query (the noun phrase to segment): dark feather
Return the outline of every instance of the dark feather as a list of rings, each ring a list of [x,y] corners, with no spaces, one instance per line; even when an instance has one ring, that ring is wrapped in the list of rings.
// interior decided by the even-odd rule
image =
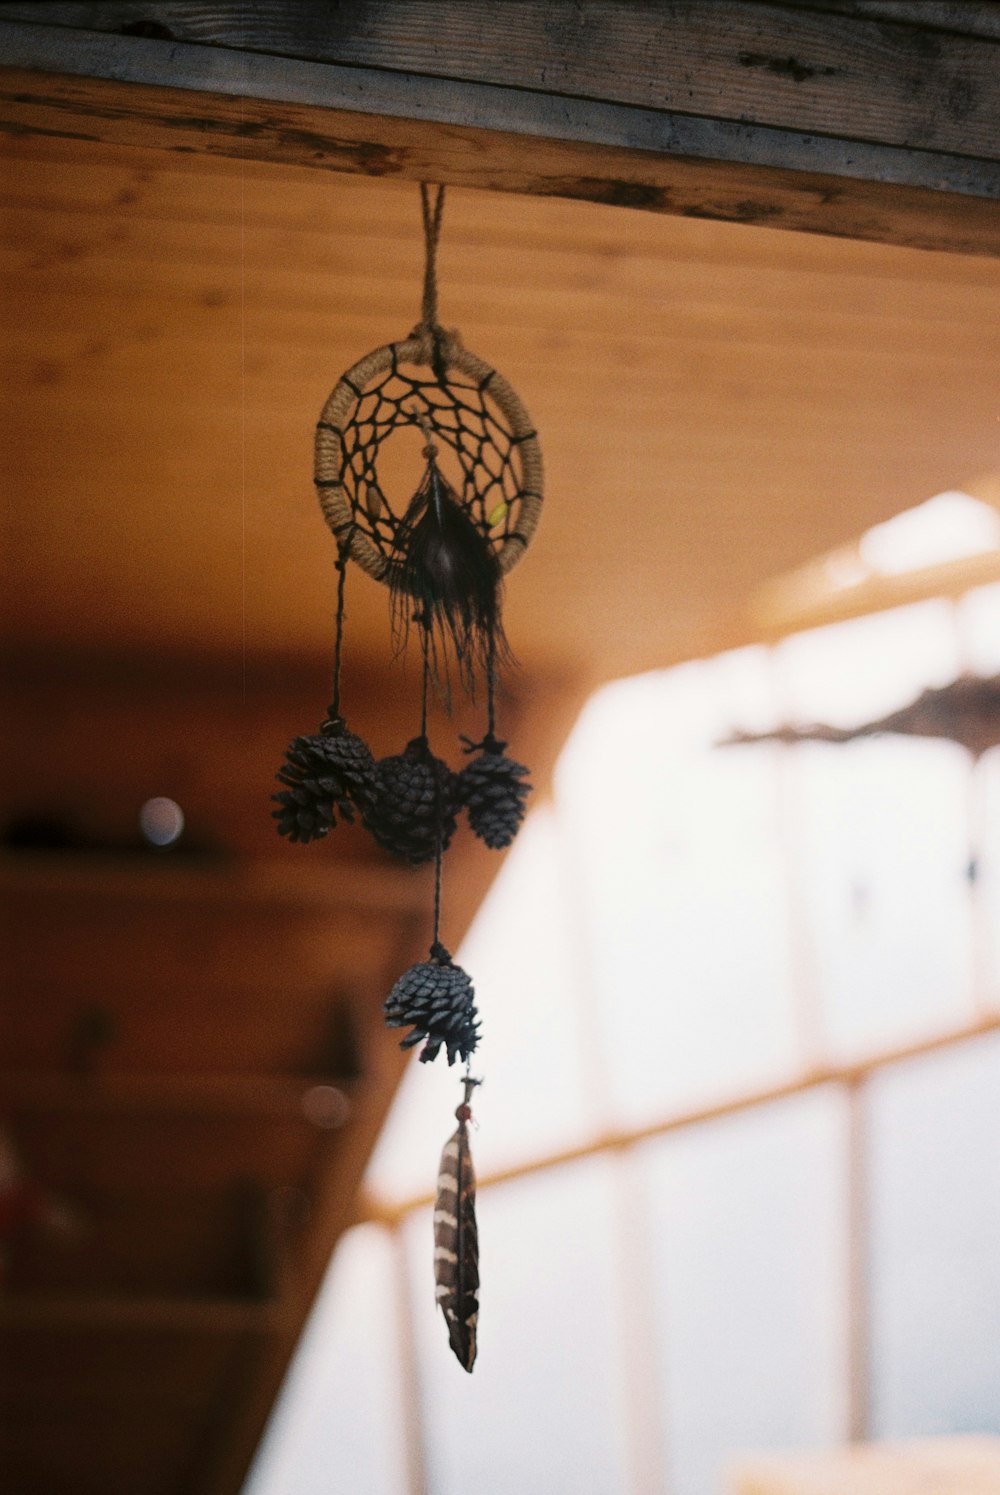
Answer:
[[[476,1358],[477,1338],[479,1273],[478,1268],[478,1239],[475,1206],[475,1178],[469,1145],[467,1124],[468,1106],[459,1107],[459,1125],[442,1152],[434,1216],[436,1298],[446,1318],[451,1346],[463,1369],[471,1373]]]
[[[461,676],[470,687],[476,672],[509,658],[509,649],[503,632],[500,609],[501,575],[498,557],[492,545],[463,506],[431,456],[422,482],[398,526],[395,541],[397,559],[391,575],[395,632],[400,643],[404,645],[410,623],[415,617],[425,626],[432,666],[439,678],[447,672],[447,649],[453,650]]]

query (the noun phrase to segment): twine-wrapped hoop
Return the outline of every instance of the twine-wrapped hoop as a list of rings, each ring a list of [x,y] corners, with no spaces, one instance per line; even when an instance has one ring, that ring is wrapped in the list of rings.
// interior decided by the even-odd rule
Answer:
[[[507,573],[522,556],[536,530],[543,499],[543,473],[541,451],[533,425],[516,391],[494,368],[464,348],[456,335],[422,323],[406,340],[375,349],[343,374],[326,402],[316,428],[315,481],[324,519],[338,542],[370,577],[388,586],[395,563],[392,544],[399,520],[379,487],[376,460],[379,447],[393,432],[408,427],[430,427],[435,439],[452,451],[462,472],[462,503],[496,550],[501,572]],[[406,372],[427,368],[426,380]]]

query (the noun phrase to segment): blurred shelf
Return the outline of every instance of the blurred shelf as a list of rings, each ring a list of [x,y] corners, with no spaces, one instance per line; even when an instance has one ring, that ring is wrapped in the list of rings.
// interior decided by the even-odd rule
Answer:
[[[192,901],[236,905],[285,905],[379,912],[395,915],[424,914],[428,906],[428,890],[433,887],[433,869],[409,869],[386,862],[313,860],[309,866],[274,859],[221,862],[217,864],[181,860],[166,853],[162,862],[140,856],[84,853],[4,852],[0,854],[0,894],[73,895],[99,898]]]
[[[277,1301],[249,1302],[236,1299],[207,1299],[116,1297],[76,1298],[34,1295],[0,1297],[0,1329],[16,1328],[62,1330],[100,1330],[104,1329],[173,1330],[179,1333],[207,1332],[269,1335],[286,1328],[286,1313]]]
[[[130,1073],[75,1076],[36,1072],[10,1073],[0,1074],[0,1109],[6,1112],[137,1113],[173,1113],[256,1118],[261,1120],[297,1118],[328,1131],[344,1124],[350,1115],[352,1082],[337,1082],[327,1077],[226,1073],[154,1074]]]

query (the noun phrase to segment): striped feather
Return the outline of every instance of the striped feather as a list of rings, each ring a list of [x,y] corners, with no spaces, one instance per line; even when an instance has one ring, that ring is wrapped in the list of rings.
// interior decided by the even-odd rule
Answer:
[[[460,1107],[459,1127],[445,1146],[441,1158],[434,1215],[435,1294],[446,1320],[452,1349],[465,1370],[471,1373],[476,1359],[479,1279],[478,1264],[478,1240],[475,1207],[475,1178],[469,1145],[467,1125],[461,1114],[468,1107]]]

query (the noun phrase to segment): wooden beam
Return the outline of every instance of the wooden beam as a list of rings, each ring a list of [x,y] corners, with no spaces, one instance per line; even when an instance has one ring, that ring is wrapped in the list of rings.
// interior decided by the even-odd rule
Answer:
[[[615,1153],[663,1136],[797,1096],[820,1087],[830,1085],[858,1086],[871,1074],[885,1067],[930,1055],[958,1044],[1000,1031],[1000,1012],[994,1012],[970,1025],[853,1062],[826,1065],[770,1087],[663,1118],[637,1128],[609,1133],[547,1155],[477,1177],[479,1191],[604,1153]],[[355,1223],[375,1222],[393,1229],[404,1216],[433,1203],[434,1196],[428,1193],[398,1203],[370,1198],[361,1198]]]
[[[598,201],[640,208],[979,254],[1000,254],[1000,46],[994,38],[889,18],[731,0],[553,6],[526,0],[498,11],[485,0],[394,5],[374,0],[362,6],[246,5],[47,5],[42,25],[37,7],[0,4],[0,52],[8,68],[0,88],[0,132],[58,134],[88,142],[108,142]],[[953,7],[928,6],[955,27]],[[142,26],[144,35],[115,34]]]
[[[853,585],[836,587],[821,562],[770,583],[758,592],[744,611],[737,635],[743,640],[775,642],[791,634],[940,597],[957,598],[975,588],[993,585],[1000,581],[1000,559],[996,552],[986,552],[900,574],[872,574]]]
[[[587,0],[582,4],[521,0],[498,7],[490,0],[427,0],[402,6],[389,0],[321,7],[304,0],[201,4],[139,3],[46,4],[44,25],[81,32],[98,66],[71,70],[125,79],[121,60],[149,59],[133,81],[169,83],[171,71],[197,61],[184,55],[192,44],[232,53],[232,90],[266,98],[269,73],[260,58],[306,61],[355,73],[354,79],[329,73],[342,97],[308,92],[309,74],[287,74],[302,80],[297,101],[406,115],[414,111],[452,123],[508,128],[512,114],[533,134],[539,120],[496,92],[513,89],[561,103],[565,131],[586,115],[566,106],[576,102],[621,104],[685,119],[697,144],[699,122],[726,121],[980,158],[995,159],[1000,93],[994,38],[962,33],[953,6],[950,30],[934,26],[934,5],[924,6],[930,25],[914,24],[915,6],[904,23],[881,17],[823,13],[822,2],[799,8],[757,0],[674,0],[668,5],[641,0]],[[0,18],[36,24],[43,19],[37,5],[3,3]],[[484,86],[479,105],[497,109],[496,117],[470,117],[468,107],[478,96],[455,90],[459,84]],[[199,59],[214,77],[211,58]]]

